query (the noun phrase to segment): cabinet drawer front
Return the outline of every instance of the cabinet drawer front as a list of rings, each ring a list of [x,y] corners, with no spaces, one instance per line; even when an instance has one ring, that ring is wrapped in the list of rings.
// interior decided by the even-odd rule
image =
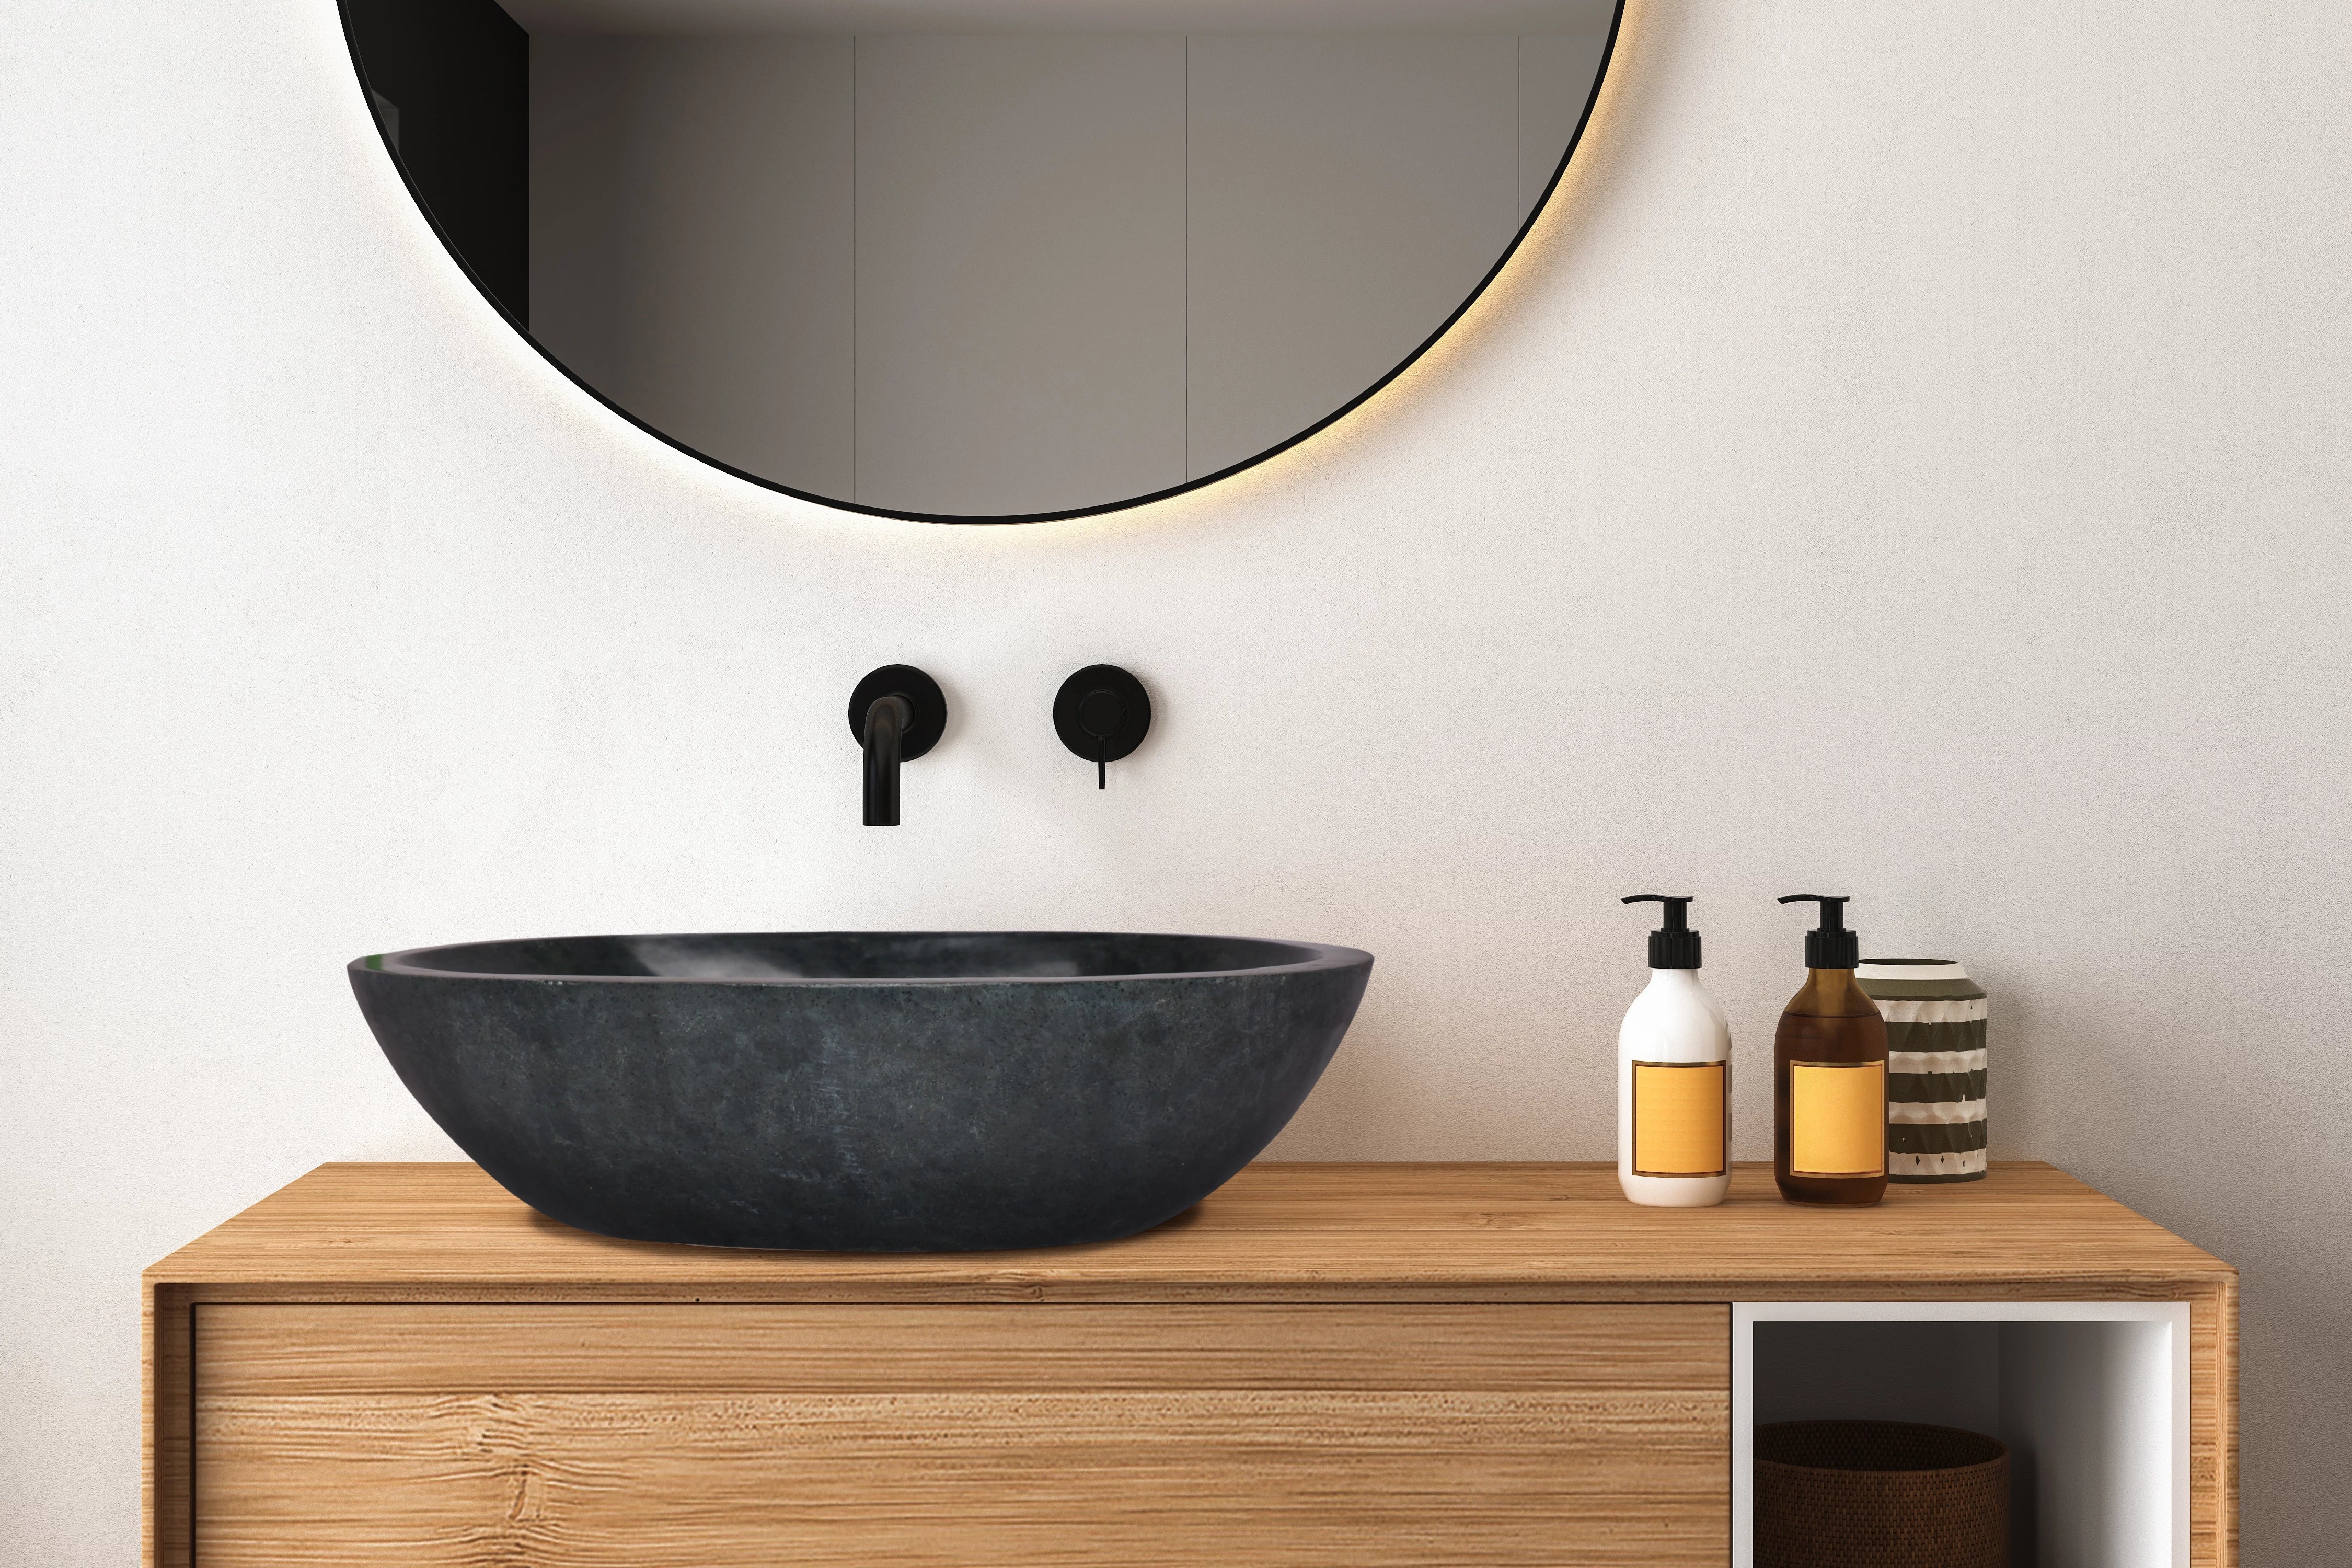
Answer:
[[[1284,1305],[1280,1306],[208,1305],[197,1310],[194,1533],[203,1568],[302,1563],[625,1565],[1146,1564],[1721,1564],[1728,1551],[1728,1311],[1723,1306]]]

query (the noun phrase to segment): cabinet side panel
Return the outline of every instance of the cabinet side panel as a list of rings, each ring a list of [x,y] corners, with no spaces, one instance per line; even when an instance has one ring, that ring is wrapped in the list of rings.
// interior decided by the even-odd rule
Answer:
[[[644,1564],[1721,1564],[1728,1547],[1728,1322],[1725,1307],[785,1308],[522,1308],[522,1330],[469,1336],[495,1309],[406,1309],[405,1352],[387,1340],[382,1309],[207,1308],[197,1419],[198,1510],[207,1568],[261,1563]],[[731,1345],[740,1372],[731,1388],[720,1355]],[[806,1338],[778,1342],[789,1313]]]
[[[2237,1306],[2234,1279],[2222,1288],[2197,1294],[2191,1300],[2189,1338],[2190,1431],[2189,1439],[2191,1568],[2233,1568],[2237,1562]]]
[[[149,1568],[189,1568],[192,1560],[193,1370],[192,1342],[193,1310],[184,1289],[144,1284],[142,1293],[142,1562]]]
[[[2176,1401],[2179,1331],[2165,1321],[2016,1321],[2000,1326],[2000,1434],[2011,1447],[2011,1471],[2022,1560],[2084,1568],[2153,1568],[2189,1562],[2179,1524],[2180,1429]]]

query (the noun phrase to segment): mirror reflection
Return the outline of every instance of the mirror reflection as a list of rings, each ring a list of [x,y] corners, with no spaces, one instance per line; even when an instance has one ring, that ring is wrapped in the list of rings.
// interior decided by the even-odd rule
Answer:
[[[758,481],[834,503],[898,515],[995,521],[1099,510],[1189,487],[1266,456],[1351,406],[1432,342],[1505,258],[1566,162],[1606,61],[1615,0],[343,0],[360,83],[420,204],[487,295],[574,378],[653,432]]]

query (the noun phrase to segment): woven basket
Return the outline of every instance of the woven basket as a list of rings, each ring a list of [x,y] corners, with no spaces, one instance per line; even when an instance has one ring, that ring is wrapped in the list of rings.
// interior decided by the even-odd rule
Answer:
[[[1950,1427],[1882,1421],[1808,1421],[1759,1426],[1755,1432],[1754,1568],[2007,1568],[2009,1558],[2009,1455],[2004,1446],[1990,1437]]]

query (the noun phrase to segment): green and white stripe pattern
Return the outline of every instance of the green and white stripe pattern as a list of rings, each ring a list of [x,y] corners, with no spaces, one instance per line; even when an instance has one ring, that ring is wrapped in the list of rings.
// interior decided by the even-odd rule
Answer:
[[[1942,960],[1871,960],[1857,966],[1859,986],[1876,1002],[1888,1025],[1888,1179],[1902,1183],[1947,1183],[1981,1179],[1987,1172],[1987,998],[1960,964]]]

